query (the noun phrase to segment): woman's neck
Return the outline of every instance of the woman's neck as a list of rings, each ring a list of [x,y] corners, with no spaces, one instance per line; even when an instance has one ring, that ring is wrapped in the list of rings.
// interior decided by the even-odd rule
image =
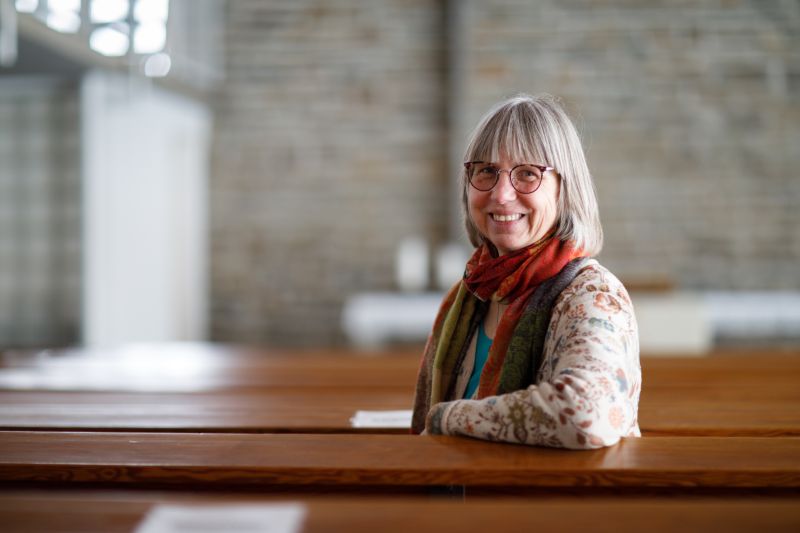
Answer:
[[[493,299],[491,299],[489,305],[483,324],[485,333],[490,339],[494,339],[502,314],[506,310],[507,305]]]

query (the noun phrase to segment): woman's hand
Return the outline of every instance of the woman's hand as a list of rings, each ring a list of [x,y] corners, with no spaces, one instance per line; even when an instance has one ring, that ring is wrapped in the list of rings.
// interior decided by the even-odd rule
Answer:
[[[440,435],[444,434],[442,428],[443,417],[448,407],[455,402],[440,402],[431,407],[427,415],[424,433],[430,435]]]

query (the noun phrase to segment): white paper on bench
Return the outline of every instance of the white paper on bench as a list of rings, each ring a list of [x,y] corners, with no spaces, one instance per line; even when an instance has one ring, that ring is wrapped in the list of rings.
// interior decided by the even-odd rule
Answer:
[[[299,533],[306,513],[306,508],[301,504],[288,503],[284,504],[214,504],[180,505],[162,504],[154,506],[149,512],[136,530],[137,533]]]
[[[412,410],[396,410],[392,411],[357,411],[354,416],[350,419],[352,427],[359,428],[410,428],[411,424],[412,414]]]

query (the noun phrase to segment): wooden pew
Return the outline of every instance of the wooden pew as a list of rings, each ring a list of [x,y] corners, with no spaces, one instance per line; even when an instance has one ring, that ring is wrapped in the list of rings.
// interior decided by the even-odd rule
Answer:
[[[358,429],[351,427],[350,420],[357,410],[408,410],[413,402],[413,391],[319,388],[273,390],[182,394],[176,393],[42,392],[0,392],[0,430],[15,430],[36,429],[55,431],[85,430],[98,431],[169,431],[260,433],[270,432],[317,433],[387,433],[408,434],[410,429]]]
[[[640,401],[639,412],[640,427],[644,436],[756,436],[763,437],[800,436],[800,400],[793,398],[787,399],[735,398],[716,400],[710,400],[692,392],[645,390]]]
[[[240,432],[348,432],[349,418],[356,409],[402,409],[410,406],[418,354],[401,354],[392,358],[363,358],[345,354],[272,355],[234,350],[232,356],[214,351],[205,359],[184,353],[165,366],[157,349],[140,359],[125,355],[115,359],[76,351],[65,357],[49,357],[36,361],[0,358],[0,388],[13,384],[0,394],[0,430],[36,429],[41,431],[0,431],[0,522],[27,530],[41,523],[46,511],[69,513],[82,525],[103,524],[129,531],[154,501],[171,500],[179,490],[254,490],[271,494],[330,492],[359,495],[330,507],[311,502],[307,531],[394,530],[447,530],[447,524],[463,524],[453,531],[464,531],[477,524],[497,525],[498,511],[513,526],[564,525],[564,516],[594,528],[605,518],[615,531],[646,527],[656,530],[730,528],[755,526],[797,529],[800,488],[800,438],[760,438],[764,436],[800,435],[798,380],[799,358],[759,354],[739,359],[643,359],[645,382],[639,417],[645,435],[681,435],[685,437],[628,439],[606,450],[578,452],[487,443],[464,438],[367,435],[244,435]],[[399,500],[363,504],[364,494],[413,494],[448,485],[465,485],[469,501],[480,495],[592,496],[577,508],[574,500],[555,505],[497,499],[469,508],[448,503]],[[72,495],[77,487],[112,487],[111,502],[84,501]],[[166,488],[149,502],[132,504],[119,494],[126,488]],[[726,501],[678,501],[677,496],[725,495]],[[51,490],[29,499],[21,487],[45,487]],[[669,500],[641,500],[641,495],[671,495]],[[13,386],[21,375],[34,387]],[[758,494],[758,502],[743,501],[742,496]],[[725,438],[694,438],[687,435],[729,436]],[[75,433],[71,429],[112,431]],[[599,502],[608,494],[618,495],[611,501]],[[131,428],[149,433],[122,432]]]
[[[465,502],[412,498],[304,498],[300,501],[307,511],[302,530],[306,533],[350,533],[356,531],[380,531],[384,533],[440,533],[496,530],[500,526],[507,531],[561,531],[566,528],[577,531],[638,532],[645,528],[652,533],[670,532],[747,531],[794,532],[800,530],[800,508],[794,500],[778,498],[712,500],[682,499],[601,498],[580,501],[566,498],[526,499],[469,499]],[[0,492],[0,517],[5,533],[44,531],[55,533],[130,533],[155,504],[188,505],[203,507],[237,504],[272,504],[286,501],[250,494],[239,495],[132,492],[18,492]]]
[[[244,432],[351,432],[350,419],[356,410],[394,410],[411,408],[418,356],[414,351],[367,357],[346,352],[279,353],[231,347],[180,344],[131,347],[105,352],[79,350],[3,355],[0,370],[0,429],[98,430]],[[755,353],[748,355],[721,354],[703,358],[643,358],[643,389],[640,405],[640,425],[645,435],[772,436],[800,436],[800,355]]]
[[[786,351],[729,350],[716,351],[705,357],[642,357],[643,384],[647,387],[675,386],[714,387],[721,385],[731,387],[763,386],[767,387],[792,385],[800,382],[800,351]]]
[[[800,352],[742,352],[728,351],[701,358],[642,358],[643,382],[639,413],[640,426],[646,435],[768,436],[800,436]]]
[[[110,351],[71,350],[51,352],[4,354],[0,359],[0,429],[96,430],[242,432],[353,432],[349,421],[356,410],[394,410],[411,408],[418,357],[416,351],[367,356],[340,351],[290,353],[198,344],[134,346]],[[800,436],[800,355],[763,353],[740,355],[727,353],[701,358],[643,358],[643,390],[640,403],[640,425],[645,435],[724,436]],[[401,429],[387,432],[407,433]]]
[[[0,390],[120,391],[137,392],[207,392],[225,390],[258,390],[279,388],[340,387],[413,390],[420,355],[417,349],[385,353],[358,353],[343,351],[282,352],[201,344],[166,344],[135,346],[106,351],[80,349],[29,353],[19,352],[0,354]],[[674,357],[642,358],[644,389],[681,387],[715,391],[736,390],[747,392],[754,387],[758,390],[787,389],[796,390],[800,379],[800,352],[742,352],[728,351],[697,358]]]
[[[261,491],[313,490],[362,491],[387,490],[391,492],[424,489],[445,485],[465,485],[470,490],[555,493],[559,490],[598,496],[604,490],[688,494],[698,490],[728,494],[749,490],[764,494],[798,494],[800,490],[800,438],[672,437],[624,439],[615,446],[593,451],[573,451],[491,443],[467,438],[388,435],[203,434],[55,432],[0,432],[0,487],[18,486],[93,486],[212,489],[247,487]]]
[[[110,351],[76,350],[29,353],[20,352],[0,355],[0,390],[108,391],[113,392],[200,392],[322,387],[413,390],[420,356],[418,351],[376,354],[339,351],[272,352],[244,348],[198,345],[137,345]]]
[[[37,429],[59,431],[83,430],[100,431],[174,431],[255,433],[274,432],[317,433],[408,433],[408,429],[354,429],[349,421],[357,410],[399,410],[411,408],[413,391],[319,388],[184,394],[175,393],[39,392],[0,392],[0,430]],[[682,390],[656,387],[644,390],[640,403],[640,426],[645,436],[800,436],[800,398],[797,390],[765,390],[761,399],[751,390],[738,397],[736,391]]]

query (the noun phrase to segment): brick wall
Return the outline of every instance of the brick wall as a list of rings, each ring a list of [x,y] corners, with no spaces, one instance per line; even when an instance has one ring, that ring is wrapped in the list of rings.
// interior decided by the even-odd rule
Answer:
[[[78,89],[76,82],[34,77],[0,78],[0,348],[72,344],[78,342],[80,333],[81,251],[81,207]]]
[[[607,243],[600,260],[625,279],[669,278],[682,288],[743,289],[799,289],[800,248],[800,105],[800,8],[795,2],[527,2],[504,0],[458,2],[428,1],[237,1],[227,3],[227,84],[215,103],[217,120],[211,184],[212,339],[283,344],[340,343],[339,318],[343,298],[352,291],[393,289],[393,256],[398,240],[419,233],[435,244],[446,238],[453,200],[448,193],[448,152],[461,150],[466,132],[493,102],[518,91],[562,95],[581,130],[598,189]],[[443,47],[455,34],[462,45],[447,56]],[[446,17],[447,7],[460,11],[458,17]],[[458,115],[448,122],[447,108]]]
[[[289,344],[327,344],[341,342],[339,316],[344,296],[356,290],[392,288],[394,247],[402,237],[417,234],[438,238],[446,232],[446,187],[442,77],[441,17],[438,1],[353,1],[299,0],[270,2],[239,0],[228,3],[227,36],[227,83],[217,102],[211,190],[212,339]]]
[[[564,97],[583,134],[590,164],[597,185],[607,243],[600,259],[623,278],[644,280],[651,276],[671,278],[679,287],[723,289],[799,289],[800,281],[797,266],[800,256],[800,105],[800,4],[789,2],[569,2],[521,2],[496,0],[470,3],[466,14],[467,74],[469,81],[463,113],[474,121],[491,102],[516,91],[547,92]]]

